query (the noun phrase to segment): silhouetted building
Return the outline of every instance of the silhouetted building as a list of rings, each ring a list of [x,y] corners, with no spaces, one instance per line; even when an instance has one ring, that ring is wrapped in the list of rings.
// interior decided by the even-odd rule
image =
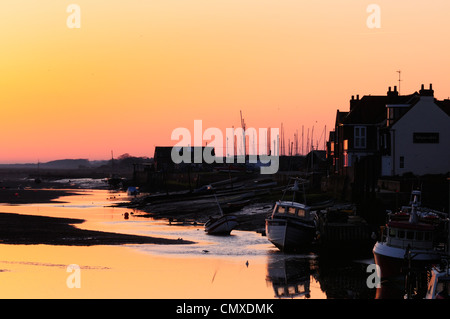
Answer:
[[[386,128],[380,131],[381,169],[381,175],[386,176],[402,175],[407,172],[415,175],[436,174],[444,174],[450,171],[450,100],[438,101],[434,98],[434,93],[431,83],[429,89],[424,89],[424,85],[418,94],[413,98],[398,104],[390,103],[386,105],[387,111]]]
[[[205,151],[215,157],[214,147],[191,147],[193,146],[185,147],[174,147],[170,146],[168,147],[156,146],[154,153],[154,166],[156,171],[160,171],[171,172],[177,170],[183,170],[187,166],[191,167],[195,167],[197,169],[201,169],[209,166],[210,165],[204,161],[203,155]],[[189,160],[185,162],[179,163],[175,163],[172,158],[172,148],[177,152],[179,156],[183,156],[186,151],[189,153]],[[194,155],[196,150],[202,154],[201,162],[195,161]]]
[[[361,98],[352,96],[349,112],[341,112],[337,110],[334,132],[330,132],[327,154],[333,173],[340,175],[348,175],[353,179],[359,165],[361,170],[371,170],[371,176],[390,176],[399,175],[409,172],[417,175],[446,173],[450,171],[450,100],[438,101],[434,98],[434,92],[431,85],[429,89],[425,89],[422,84],[422,90],[409,95],[399,95],[396,86],[392,91],[390,87],[386,95],[380,96],[367,95]]]

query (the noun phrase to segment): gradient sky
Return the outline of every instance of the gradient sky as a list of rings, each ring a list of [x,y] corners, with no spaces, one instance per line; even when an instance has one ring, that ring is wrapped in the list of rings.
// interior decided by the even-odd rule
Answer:
[[[74,0],[68,1],[38,0],[1,0],[0,5],[0,129],[0,163],[46,161],[64,158],[108,159],[112,149],[115,154],[129,153],[136,156],[152,156],[155,145],[173,145],[178,141],[171,141],[171,131],[178,127],[185,127],[193,131],[193,120],[203,119],[203,128],[240,126],[240,109],[249,127],[285,127],[286,140],[302,127],[315,129],[315,140],[334,125],[336,109],[348,110],[350,95],[385,94],[389,86],[398,85],[398,70],[402,71],[401,93],[409,94],[420,89],[420,85],[432,83],[437,99],[450,97],[450,40],[450,2],[445,0],[387,1],[333,0],[311,1],[289,0],[132,0]],[[381,7],[381,29],[368,29],[366,8],[371,2]],[[73,2],[81,7],[81,29],[69,29],[65,23],[69,15],[65,10]]]

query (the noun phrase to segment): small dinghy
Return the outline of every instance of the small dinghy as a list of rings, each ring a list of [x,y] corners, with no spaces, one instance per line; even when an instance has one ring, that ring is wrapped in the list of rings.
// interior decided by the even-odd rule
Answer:
[[[216,195],[214,191],[214,196],[220,212],[220,216],[216,217],[210,217],[208,221],[205,224],[205,230],[208,234],[215,235],[229,235],[234,228],[238,225],[237,217],[233,215],[224,215],[221,207],[218,200]]]

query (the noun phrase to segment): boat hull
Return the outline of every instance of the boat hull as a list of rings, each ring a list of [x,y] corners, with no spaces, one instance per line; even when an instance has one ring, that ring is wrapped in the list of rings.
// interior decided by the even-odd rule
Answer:
[[[381,274],[380,273],[381,278],[386,278],[398,276],[404,273],[404,269],[407,269],[408,265],[408,261],[405,257],[406,249],[390,246],[383,242],[377,242],[373,249],[375,264],[379,266]],[[415,250],[411,253],[415,255],[411,260],[411,267],[418,267],[430,265],[440,261],[440,255],[438,252],[430,250]]]
[[[315,235],[315,226],[312,224],[301,223],[301,222],[288,219],[275,219],[266,219],[266,234],[269,241],[282,251],[292,251],[305,249],[311,245]]]
[[[234,216],[223,216],[219,218],[218,219],[210,220],[205,224],[205,231],[209,234],[223,235],[227,235],[231,233],[231,232],[238,224],[237,218]]]

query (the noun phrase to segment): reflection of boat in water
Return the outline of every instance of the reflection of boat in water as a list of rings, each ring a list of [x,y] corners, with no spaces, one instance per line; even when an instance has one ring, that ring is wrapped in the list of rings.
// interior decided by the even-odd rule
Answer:
[[[268,275],[266,280],[271,282],[276,298],[297,298],[301,297],[310,298],[310,260],[306,258],[279,256],[270,256],[268,263]]]
[[[315,218],[315,213],[311,211],[311,207],[295,201],[295,193],[299,191],[299,180],[302,184],[304,194],[304,181],[293,177],[294,182],[294,186],[289,188],[289,184],[283,194],[283,198],[288,189],[292,190],[294,192],[292,201],[285,201],[281,200],[276,203],[271,216],[266,219],[266,233],[269,241],[282,251],[302,249],[311,245],[314,239],[316,231]]]
[[[442,254],[441,250],[437,249],[436,240],[438,238],[437,225],[434,223],[426,223],[421,220],[419,193],[413,193],[414,197],[411,204],[411,209],[408,215],[408,220],[391,220],[387,223],[385,231],[380,241],[377,242],[373,248],[373,252],[376,264],[380,266],[381,273],[381,277],[388,277],[395,276],[401,273],[402,269],[419,266],[424,266],[439,262]]]
[[[238,225],[237,217],[233,215],[224,215],[224,214],[216,196],[215,192],[213,192],[215,200],[218,206],[220,213],[220,217],[216,217],[212,216],[209,219],[205,224],[205,230],[208,234],[221,235],[229,235],[232,230]],[[212,190],[212,186],[208,185],[208,189]]]

